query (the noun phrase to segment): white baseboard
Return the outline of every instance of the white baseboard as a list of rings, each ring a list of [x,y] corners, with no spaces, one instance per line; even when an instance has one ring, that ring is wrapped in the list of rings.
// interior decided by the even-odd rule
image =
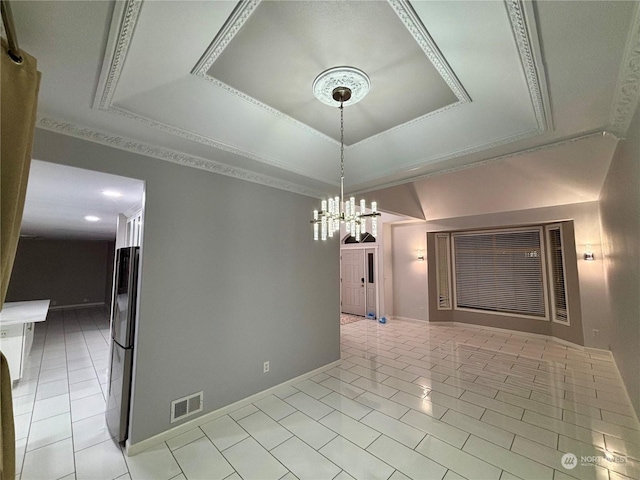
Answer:
[[[49,308],[50,312],[51,310],[72,309],[78,309],[94,307],[99,306],[103,306],[107,305],[103,302],[95,302],[93,303],[87,303],[67,305],[62,305],[50,306]]]
[[[520,335],[547,339],[555,341],[565,346],[568,346],[589,353],[601,354],[613,358],[612,352],[608,350],[582,346],[551,335],[539,334],[503,328],[486,326],[462,322],[457,322],[453,321],[449,322],[440,322],[428,321],[404,317],[394,316],[391,318],[405,321],[416,322],[424,324],[443,326],[455,326],[482,329],[500,332],[507,332]]]
[[[215,419],[252,403],[271,394],[282,387],[289,386],[316,375],[339,365],[342,360],[338,360],[328,364],[260,392],[214,411],[208,413],[146,439],[136,443],[132,444],[127,440],[125,447],[125,452],[127,456],[133,456],[174,437],[182,434],[196,427],[209,422]]]
[[[611,351],[590,347],[586,347],[554,336],[527,332],[503,328],[486,326],[462,322],[445,322],[446,324],[458,326],[466,328],[468,327],[473,328],[482,329],[500,332],[507,332],[535,338],[539,338],[552,340],[565,346],[568,346],[583,351],[600,354],[612,357]]]
[[[434,323],[427,320],[423,320],[406,317],[394,316],[389,317],[392,319],[407,321],[412,322],[417,322],[422,324],[429,323]]]

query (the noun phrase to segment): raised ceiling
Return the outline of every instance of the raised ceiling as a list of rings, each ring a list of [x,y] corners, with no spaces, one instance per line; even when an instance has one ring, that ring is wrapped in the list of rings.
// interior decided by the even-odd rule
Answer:
[[[128,0],[121,2],[14,2],[14,14],[22,47],[37,57],[43,74],[39,110],[39,127],[199,168],[313,196],[334,194],[339,175],[338,114],[312,97],[311,85],[318,72],[343,63],[364,69],[372,79],[371,93],[359,104],[344,110],[348,146],[345,153],[347,190],[370,191],[460,169],[525,150],[529,151],[605,131],[624,138],[640,90],[636,68],[640,57],[640,23],[637,2],[493,1],[339,2],[205,1],[201,2]],[[590,169],[589,162],[609,161],[578,153],[586,143],[572,142],[571,159],[584,159],[585,172],[594,171],[588,191],[599,188],[601,168]],[[570,184],[569,169],[558,169]]]
[[[240,97],[247,95],[270,108],[339,141],[338,111],[318,101],[313,95],[311,85],[315,77],[326,67],[352,65],[367,72],[372,82],[372,89],[366,99],[348,109],[345,143],[349,145],[457,103],[467,101],[467,97],[452,72],[443,69],[442,73],[436,69],[405,25],[387,2],[340,2],[330,1],[296,2],[262,1],[249,16],[243,14],[252,4],[240,4],[233,16],[233,27],[239,28],[234,36],[231,28],[221,30],[195,70],[195,74],[206,78],[216,87],[229,88]],[[420,31],[424,39],[429,36],[419,23],[413,22],[409,26]],[[457,97],[447,82],[457,89],[461,98]],[[329,44],[314,39],[333,39]],[[429,49],[428,54],[437,55],[435,49]]]

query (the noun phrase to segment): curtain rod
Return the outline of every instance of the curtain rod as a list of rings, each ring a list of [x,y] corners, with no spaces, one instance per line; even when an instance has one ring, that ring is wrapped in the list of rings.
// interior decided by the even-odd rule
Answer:
[[[23,61],[18,44],[13,18],[10,5],[7,0],[0,0],[0,6],[2,19],[7,37],[8,47],[8,54],[14,62],[19,63]]]

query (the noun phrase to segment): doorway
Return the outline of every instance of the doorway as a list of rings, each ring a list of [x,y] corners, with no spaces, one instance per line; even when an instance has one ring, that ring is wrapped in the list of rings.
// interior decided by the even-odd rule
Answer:
[[[341,313],[373,318],[377,318],[379,310],[379,297],[377,276],[378,254],[377,245],[370,245],[356,244],[349,242],[347,236],[347,242],[342,244],[340,253],[341,267]]]

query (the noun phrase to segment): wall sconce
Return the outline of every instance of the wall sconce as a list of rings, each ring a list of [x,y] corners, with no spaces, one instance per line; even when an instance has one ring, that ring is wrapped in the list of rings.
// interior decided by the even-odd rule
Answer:
[[[586,251],[584,254],[584,260],[587,261],[593,261],[595,260],[595,256],[593,252],[592,253],[591,245],[587,244],[586,247]]]
[[[417,259],[421,261],[424,261],[424,256],[423,251],[422,249],[418,249]]]

